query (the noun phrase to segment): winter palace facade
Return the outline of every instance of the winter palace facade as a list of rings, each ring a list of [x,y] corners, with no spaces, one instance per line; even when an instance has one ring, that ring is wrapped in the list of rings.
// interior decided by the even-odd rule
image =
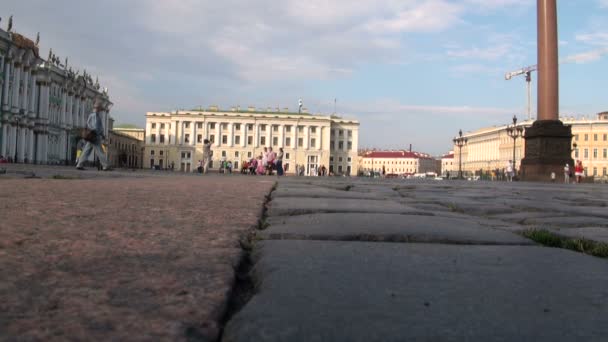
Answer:
[[[0,155],[12,162],[44,164],[65,164],[74,162],[80,127],[84,126],[95,101],[99,101],[105,107],[102,116],[106,130],[108,129],[109,111],[112,105],[107,94],[107,89],[102,89],[97,81],[93,81],[92,77],[85,72],[75,72],[68,65],[68,60],[62,61],[50,51],[47,59],[43,59],[40,55],[38,35],[35,42],[24,36],[12,31],[12,17],[6,30],[0,30]]]

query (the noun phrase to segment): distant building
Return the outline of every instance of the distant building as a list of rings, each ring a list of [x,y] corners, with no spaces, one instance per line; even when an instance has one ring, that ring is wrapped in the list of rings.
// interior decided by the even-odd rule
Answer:
[[[387,174],[395,174],[399,175],[432,172],[436,172],[436,161],[430,155],[416,152],[411,152],[410,151],[368,151],[363,153],[360,157],[360,173],[365,174],[372,172],[382,173],[383,171]]]
[[[172,168],[184,172],[194,172],[202,158],[202,147],[205,139],[211,140],[213,155],[210,169],[219,169],[221,160],[232,161],[234,169],[239,169],[243,162],[261,155],[264,147],[272,147],[275,152],[281,147],[285,150],[283,164],[287,174],[295,174],[296,166],[303,166],[306,175],[314,175],[323,166],[335,174],[354,175],[357,169],[357,153],[360,122],[335,116],[314,115],[306,113],[293,113],[284,108],[282,111],[260,110],[250,106],[246,111],[236,107],[229,110],[221,110],[216,105],[205,110],[201,109],[187,111],[165,112],[148,112],[146,116],[146,126],[144,160],[144,167]]]
[[[110,119],[109,126],[109,133],[107,141],[107,156],[111,167],[116,168],[143,168],[143,163],[145,129],[130,128],[113,128],[113,119]]]
[[[587,176],[608,177],[608,112],[598,113],[595,119],[563,117],[559,119],[566,125],[571,125],[573,137],[572,142],[572,159],[577,160],[582,160]],[[513,159],[513,139],[507,135],[507,125],[498,127],[484,128],[462,135],[469,140],[462,150],[462,169],[467,172],[486,171],[499,169],[501,173],[507,165],[508,161]],[[515,145],[515,162],[516,170],[520,169],[521,161],[525,154],[525,143],[523,138],[517,138]],[[459,161],[459,152],[458,147],[454,145],[454,164],[457,170]],[[517,125],[526,128],[531,126],[534,121],[523,121]],[[576,142],[577,147],[573,148]]]
[[[455,165],[454,160],[455,162],[454,155],[454,151],[450,151],[449,153],[441,157],[441,165],[440,174],[444,175],[444,176],[448,174],[452,175],[456,175],[456,174],[458,170],[458,165]]]

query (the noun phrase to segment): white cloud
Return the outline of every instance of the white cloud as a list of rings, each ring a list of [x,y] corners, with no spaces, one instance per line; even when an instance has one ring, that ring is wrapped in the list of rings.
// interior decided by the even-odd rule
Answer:
[[[606,48],[602,48],[581,53],[570,55],[559,61],[562,63],[572,63],[583,64],[593,62],[599,60],[604,55],[608,54],[608,47]]]
[[[580,34],[575,37],[577,41],[592,45],[598,45],[603,46],[608,45],[608,32],[596,32],[592,33]]]
[[[504,71],[498,67],[489,66],[481,64],[461,64],[451,68],[452,73],[457,76],[463,76],[483,74],[497,75],[501,75]]]
[[[432,1],[418,2],[411,6],[402,9],[393,16],[386,18],[372,20],[365,25],[368,30],[375,33],[423,32],[435,32],[442,31],[460,22],[460,18],[463,12],[463,7],[457,4],[439,0],[430,0]]]
[[[466,49],[454,49],[448,50],[447,55],[450,57],[455,57],[472,59],[491,60],[495,60],[499,59],[503,57],[512,50],[512,46],[509,44],[499,44],[501,45],[490,46],[481,48],[477,47],[474,47]]]

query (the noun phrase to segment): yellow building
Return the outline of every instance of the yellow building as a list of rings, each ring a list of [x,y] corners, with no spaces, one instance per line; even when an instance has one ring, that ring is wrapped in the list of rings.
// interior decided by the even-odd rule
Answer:
[[[572,144],[572,159],[581,160],[588,176],[608,177],[608,112],[598,113],[596,119],[577,119],[565,116],[560,119],[564,124],[572,126],[573,139]],[[486,171],[498,169],[502,171],[513,158],[514,141],[507,133],[508,125],[497,127],[483,128],[473,132],[469,132],[463,135],[467,139],[467,143],[462,149],[462,169],[466,172]],[[525,144],[524,139],[520,137],[515,142],[515,169],[520,170],[521,159],[525,156]],[[454,163],[457,170],[460,159],[460,152],[458,146],[453,146],[455,152]],[[525,128],[532,126],[533,121],[524,121],[516,125]]]
[[[457,173],[453,171],[458,171],[458,166],[455,162],[454,155],[454,151],[450,151],[449,153],[441,157],[441,169],[440,173],[445,176],[450,175],[450,177],[455,176],[456,176]]]
[[[240,169],[244,162],[261,155],[264,147],[271,147],[277,152],[281,146],[284,150],[283,166],[287,174],[295,174],[296,166],[303,166],[306,175],[313,175],[323,166],[336,174],[352,175],[357,169],[357,151],[359,131],[359,122],[335,116],[314,115],[306,113],[292,113],[285,109],[281,111],[264,111],[249,107],[246,111],[236,107],[226,111],[213,106],[206,110],[198,110],[167,112],[147,112],[146,117],[146,126],[144,160],[144,166],[149,168],[172,169],[184,172],[194,172],[202,159],[203,142],[206,138],[212,142],[213,159],[209,168],[218,170],[221,160],[231,161],[235,170]]]
[[[416,152],[402,151],[366,151],[360,158],[360,173],[367,174],[371,172],[402,175],[431,172],[436,172],[436,163],[435,159],[426,154]]]
[[[124,128],[114,127],[114,119],[110,117],[108,124],[108,134],[106,144],[108,161],[111,167],[116,168],[143,168],[143,149],[145,130],[136,128]]]

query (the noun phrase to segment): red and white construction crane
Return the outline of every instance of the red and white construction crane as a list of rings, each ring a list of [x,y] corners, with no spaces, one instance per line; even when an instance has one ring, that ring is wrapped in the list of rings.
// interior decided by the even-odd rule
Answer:
[[[531,120],[531,105],[532,91],[531,84],[532,80],[531,73],[538,70],[537,64],[532,66],[529,66],[515,71],[509,72],[505,74],[505,79],[508,80],[516,76],[525,75],[525,80],[527,84],[527,104],[528,120]]]

